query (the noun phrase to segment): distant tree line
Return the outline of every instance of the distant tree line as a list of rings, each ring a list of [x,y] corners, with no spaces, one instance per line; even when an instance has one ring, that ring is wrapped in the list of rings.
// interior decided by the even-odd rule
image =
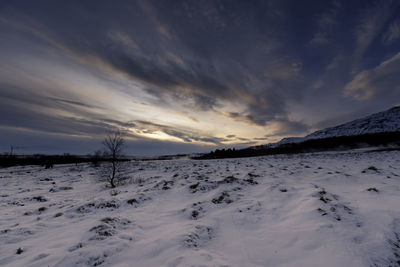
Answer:
[[[315,152],[341,150],[353,149],[366,147],[383,146],[396,146],[400,149],[400,131],[388,132],[350,136],[331,137],[320,139],[312,139],[297,143],[289,143],[274,147],[251,147],[243,149],[219,149],[195,158],[193,159],[213,159],[228,158],[249,157],[278,154],[289,154]]]
[[[111,156],[107,155],[100,154],[96,152],[94,155],[79,156],[75,155],[66,154],[58,155],[44,155],[40,154],[28,155],[12,155],[8,154],[0,155],[0,167],[20,166],[31,165],[37,165],[42,166],[46,168],[50,168],[56,164],[67,164],[90,163],[96,165],[102,162],[110,162],[113,160]],[[117,161],[126,161],[130,159],[121,158]]]

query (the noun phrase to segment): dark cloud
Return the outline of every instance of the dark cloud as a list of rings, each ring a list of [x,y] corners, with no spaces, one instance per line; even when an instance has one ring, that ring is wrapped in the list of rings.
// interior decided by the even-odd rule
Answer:
[[[180,130],[176,128],[167,125],[163,125],[146,121],[142,121],[136,120],[138,121],[134,121],[137,129],[144,133],[155,133],[158,131],[162,132],[170,136],[180,139],[185,142],[190,143],[197,141],[197,142],[208,143],[214,145],[220,145],[224,142],[229,140],[229,139],[210,136],[203,136],[193,131],[184,130]]]
[[[134,127],[135,125],[129,122],[122,122],[115,120],[105,118],[87,110],[91,108],[98,109],[103,109],[99,107],[80,102],[63,99],[44,96],[39,93],[31,92],[26,92],[23,88],[7,85],[0,85],[0,112],[2,115],[0,118],[0,125],[10,127],[18,127],[36,131],[65,134],[66,135],[90,135],[94,136],[103,134],[105,131],[122,127]],[[58,114],[57,110],[74,114],[79,114],[78,117],[69,116]]]
[[[103,109],[103,107],[97,106],[82,102],[72,100],[57,98],[51,97],[49,97],[47,98],[61,104],[75,105],[75,106],[87,108],[94,109],[94,108],[99,109]]]
[[[338,1],[334,1],[328,4],[332,5],[326,10],[321,13],[316,15],[316,22],[318,30],[314,33],[313,37],[310,42],[311,45],[322,45],[330,43],[330,39],[333,31],[336,25],[338,25],[338,17],[342,4]]]
[[[50,133],[26,131],[22,129],[17,129],[0,127],[2,134],[2,141],[0,147],[0,151],[8,152],[11,144],[15,148],[14,152],[18,154],[48,153],[57,154],[62,153],[83,154],[81,155],[91,154],[102,148],[102,137],[98,138],[86,138],[70,136],[56,135]],[[126,149],[124,153],[135,156],[170,155],[180,153],[186,153],[207,152],[214,148],[213,146],[180,143],[165,141],[142,139],[134,140],[130,139],[126,141]]]
[[[258,138],[254,138],[254,140],[261,141],[265,141],[270,139],[267,137],[260,137]]]
[[[365,101],[385,97],[385,98],[392,94],[393,97],[400,96],[400,52],[391,58],[383,62],[373,69],[365,70],[359,73],[345,86],[343,91],[346,96]]]
[[[179,130],[173,127],[154,123],[146,121],[121,121],[107,118],[94,114],[88,114],[88,118],[63,116],[63,115],[52,114],[49,108],[53,107],[47,103],[44,98],[32,107],[24,107],[23,103],[24,99],[22,98],[12,101],[8,98],[0,98],[0,111],[4,115],[0,119],[0,125],[9,127],[22,128],[27,130],[54,133],[55,134],[71,135],[90,136],[100,138],[107,132],[119,129],[129,129],[138,131],[149,134],[158,131],[162,132],[170,136],[178,138],[185,142],[190,143],[196,141],[210,143],[215,145],[219,145],[228,139],[219,138],[208,136],[200,136],[198,133]],[[88,106],[83,103],[61,99],[47,98],[52,102],[75,106],[79,108]],[[138,139],[147,139],[136,135],[130,131],[128,136]]]
[[[150,93],[161,98],[166,95],[179,99],[184,98],[192,100],[199,110],[212,110],[222,101],[235,102],[242,98],[242,104],[247,106],[248,121],[261,125],[267,124],[271,117],[286,115],[286,102],[293,94],[301,95],[302,85],[297,82],[300,69],[296,70],[288,55],[265,53],[265,43],[279,39],[276,29],[259,26],[278,19],[277,10],[270,10],[271,5],[262,1],[250,3],[210,2],[194,2],[190,4],[183,1],[162,2],[140,2],[129,3],[122,1],[121,5],[111,6],[106,2],[99,6],[94,13],[87,14],[87,8],[84,4],[66,5],[61,13],[58,6],[48,5],[45,12],[32,7],[25,15],[37,22],[33,34],[79,58],[83,61],[99,67],[99,62],[117,71],[148,84]],[[65,24],[66,14],[74,13],[77,17],[69,24]],[[258,59],[253,61],[255,53]],[[168,9],[164,9],[164,5],[168,5]],[[259,67],[256,71],[254,65]]]
[[[297,136],[303,135],[309,131],[311,127],[301,122],[295,121],[293,121],[285,119],[286,120],[281,120],[279,123],[278,129],[275,133],[275,135],[280,136],[294,135]]]
[[[94,103],[90,97],[79,98],[79,94],[68,92],[68,79],[57,82],[57,77],[35,77],[35,69],[27,70],[20,66],[34,66],[39,69],[52,67],[43,63],[50,60],[96,80],[103,85],[125,93],[133,98],[139,93],[134,84],[153,98],[147,101],[154,105],[174,109],[194,122],[199,121],[183,111],[190,110],[222,115],[230,120],[248,123],[248,127],[264,128],[268,136],[252,139],[260,142],[266,138],[305,134],[333,118],[353,118],[357,110],[386,108],[398,100],[399,69],[398,54],[400,50],[399,1],[292,1],[288,0],[248,1],[182,1],[70,1],[60,2],[40,0],[36,1],[1,1],[0,6],[0,108],[0,126],[15,127],[37,131],[69,135],[96,136],[113,128],[132,129],[131,139],[147,141],[138,134],[154,134],[159,132],[187,143],[201,142],[219,146],[228,141],[252,141],[236,134],[229,134],[224,138],[199,133],[195,129],[181,128],[158,121],[133,119],[122,120],[105,107]],[[55,74],[48,70],[47,75]]]

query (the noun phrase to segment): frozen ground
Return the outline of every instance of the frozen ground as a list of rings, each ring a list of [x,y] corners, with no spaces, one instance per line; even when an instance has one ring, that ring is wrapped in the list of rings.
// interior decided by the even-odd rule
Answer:
[[[96,182],[97,170],[88,165],[41,170],[29,168],[24,171],[10,173],[11,169],[0,169],[0,266],[233,266],[400,266],[400,151],[373,153],[329,153],[203,161],[161,161],[133,162],[127,167],[125,175],[131,178],[115,190],[105,188],[103,183]]]

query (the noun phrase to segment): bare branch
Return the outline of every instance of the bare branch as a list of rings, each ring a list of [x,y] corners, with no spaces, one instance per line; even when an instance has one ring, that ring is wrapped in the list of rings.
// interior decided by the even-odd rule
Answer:
[[[117,167],[117,163],[119,159],[122,155],[123,148],[125,143],[123,136],[123,135],[120,131],[116,131],[116,132],[108,134],[105,138],[102,143],[105,149],[106,154],[107,154],[112,157],[111,158],[111,163],[110,174],[108,175],[108,179],[107,179],[113,189],[115,187],[116,177],[118,171]]]

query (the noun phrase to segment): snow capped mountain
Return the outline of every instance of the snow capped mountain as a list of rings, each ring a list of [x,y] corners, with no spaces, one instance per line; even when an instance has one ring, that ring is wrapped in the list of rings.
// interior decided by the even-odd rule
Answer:
[[[301,143],[308,140],[317,139],[321,139],[333,137],[353,136],[378,133],[400,131],[400,106],[396,106],[388,110],[373,114],[369,116],[336,126],[316,131],[304,137],[292,137],[284,138],[278,142],[259,146],[252,147],[255,149],[276,148],[282,145],[287,144]]]
[[[276,143],[272,143],[236,150],[221,150],[202,155],[199,159],[231,158],[248,157],[276,154],[286,154],[310,152],[353,149],[358,148],[385,146],[400,146],[400,106],[396,106],[388,110],[381,112],[343,124],[314,132],[304,137],[291,137],[285,138]]]
[[[400,106],[397,106],[385,111],[370,115],[364,118],[355,120],[341,125],[317,131],[311,134],[306,136],[305,139],[315,139],[332,137],[347,136],[359,135],[376,133],[385,132],[391,132],[400,131]]]

